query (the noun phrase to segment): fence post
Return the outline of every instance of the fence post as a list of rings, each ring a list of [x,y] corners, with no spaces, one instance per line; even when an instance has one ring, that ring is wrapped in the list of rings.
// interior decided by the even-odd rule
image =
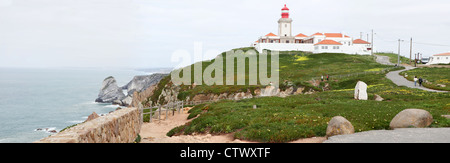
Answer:
[[[178,102],[176,102],[175,102],[173,107],[172,105],[172,111],[174,117],[174,115],[178,105]]]
[[[159,112],[159,116],[158,117],[159,121],[161,121],[161,107],[162,109],[161,104],[159,104],[158,108]]]
[[[150,116],[149,123],[153,122],[152,121],[153,111],[153,107],[150,107]]]
[[[184,103],[184,101],[181,101],[181,107],[179,111],[178,109],[178,113],[181,113],[181,109],[185,108],[183,107]]]
[[[138,106],[140,117],[140,125],[144,124],[143,123],[143,109],[144,109],[141,103],[139,103]]]
[[[168,113],[168,111],[170,107],[170,103],[167,103],[166,108],[165,119],[163,120],[166,120]]]

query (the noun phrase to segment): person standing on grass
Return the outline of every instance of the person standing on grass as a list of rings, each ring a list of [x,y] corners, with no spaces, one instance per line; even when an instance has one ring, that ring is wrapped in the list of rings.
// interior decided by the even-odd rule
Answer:
[[[322,82],[324,78],[322,74],[321,79]]]
[[[329,81],[329,75],[327,74],[326,80]]]
[[[423,80],[420,76],[419,78],[418,80],[419,84],[420,88],[421,87],[423,82]]]
[[[418,80],[417,76],[415,76],[413,80],[414,80],[414,84],[416,87],[416,84]]]

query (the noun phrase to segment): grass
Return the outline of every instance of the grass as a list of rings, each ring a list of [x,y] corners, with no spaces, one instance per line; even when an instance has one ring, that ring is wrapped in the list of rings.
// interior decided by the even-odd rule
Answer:
[[[412,89],[405,87],[398,87],[385,77],[385,73],[371,73],[334,79],[320,83],[320,86],[328,85],[330,91],[318,91],[314,94],[289,96],[285,98],[275,97],[264,97],[237,101],[223,100],[215,103],[198,105],[191,110],[188,118],[198,117],[187,124],[175,128],[168,132],[168,136],[185,134],[202,133],[220,134],[233,133],[235,138],[254,141],[267,142],[287,142],[301,138],[305,138],[317,136],[325,136],[327,124],[332,117],[340,115],[348,119],[353,125],[356,132],[378,129],[389,129],[389,123],[396,114],[405,109],[410,108],[426,109],[435,117],[431,127],[450,127],[450,120],[440,116],[444,114],[450,114],[450,95],[443,93],[432,93],[417,89]],[[351,55],[343,54],[314,54],[294,51],[281,52],[279,57],[280,89],[288,89],[288,83],[298,86],[309,87],[320,90],[307,82],[313,78],[329,75],[341,75],[362,72],[376,72],[393,66],[382,65],[375,62],[372,56]],[[182,85],[177,99],[183,100],[194,95],[211,93],[215,94],[226,93],[244,92],[262,87],[264,85],[248,85],[248,74],[245,85],[220,86],[216,85],[210,86],[197,84],[193,89],[188,85]],[[364,81],[368,86],[369,101],[353,100],[354,86],[358,80]],[[386,101],[376,101],[372,100],[375,94],[382,96]],[[203,70],[215,60],[202,62]],[[253,48],[243,48],[244,52]],[[253,109],[253,105],[257,105],[257,109]],[[245,71],[248,72],[248,65]]]
[[[388,56],[391,63],[396,64],[398,63],[398,54],[390,53],[376,53],[376,55],[387,56]],[[409,58],[402,56],[400,56],[400,64],[410,64],[410,62]],[[411,63],[413,66],[414,62],[414,61],[412,61]]]
[[[440,116],[450,113],[450,98],[449,94],[441,93],[432,93],[416,89],[412,89],[405,87],[398,87],[384,77],[384,74],[369,74],[344,81],[338,85],[336,90],[323,92],[307,95],[297,95],[284,98],[276,97],[268,97],[231,101],[226,100],[211,104],[196,107],[191,110],[191,114],[201,115],[189,123],[175,128],[168,133],[168,136],[184,134],[201,133],[222,134],[235,132],[233,137],[246,140],[265,142],[286,142],[308,137],[321,136],[325,136],[326,129],[328,121],[334,116],[342,116],[348,119],[353,125],[356,132],[380,129],[389,129],[389,124],[393,117],[399,112],[408,108],[415,108],[424,109],[430,112],[435,119],[430,127],[450,127],[450,120]],[[348,81],[356,81],[356,78],[364,79],[369,86],[368,92],[369,99],[373,99],[374,94],[381,95],[386,101],[376,101],[372,100],[364,101],[353,100],[353,90],[349,88],[351,84],[344,84]],[[253,105],[257,105],[257,109],[253,109]]]
[[[450,68],[424,67],[426,68],[417,68],[412,70],[406,71],[400,73],[402,76],[409,75],[405,78],[411,81],[413,81],[414,76],[421,78],[429,82],[424,82],[423,85],[425,87],[438,90],[443,90],[450,91]],[[438,85],[445,85],[445,87],[442,87]]]
[[[380,70],[393,66],[382,65],[375,62],[372,56],[351,55],[326,53],[320,54],[314,54],[297,51],[287,51],[279,53],[279,74],[280,88],[283,90],[289,87],[284,87],[285,80],[300,87],[312,88],[316,90],[321,90],[318,88],[313,86],[307,82],[313,78],[329,75],[337,75],[348,74],[367,71],[371,72]],[[177,98],[180,100],[184,100],[190,97],[190,99],[197,94],[213,94],[247,92],[248,89],[252,92],[256,89],[266,86],[265,85],[261,85],[259,79],[256,85],[249,85],[249,61],[247,57],[245,61],[245,69],[246,73],[245,80],[245,85],[214,85],[210,86],[203,84],[203,85],[196,83],[196,87],[192,89],[191,86],[195,78],[192,72],[191,76],[191,84],[181,85],[180,93]],[[202,61],[202,69],[204,70],[216,60]],[[234,50],[243,50],[244,52],[248,50],[255,50],[252,48],[242,48]],[[236,74],[238,65],[236,58],[234,68]],[[222,57],[226,62],[225,53],[221,53]],[[191,71],[194,72],[194,66],[191,65]],[[226,77],[224,72],[224,83],[226,83]],[[235,73],[235,84],[237,77]],[[225,64],[222,70],[226,69]],[[272,61],[269,57],[268,62]],[[271,66],[270,64],[268,70],[270,70]]]

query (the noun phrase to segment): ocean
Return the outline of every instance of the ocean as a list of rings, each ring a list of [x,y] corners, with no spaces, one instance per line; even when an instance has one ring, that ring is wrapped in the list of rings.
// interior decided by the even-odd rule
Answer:
[[[41,139],[50,135],[50,130],[54,130],[59,131],[68,126],[82,122],[93,112],[99,114],[106,114],[120,106],[110,104],[98,103],[94,102],[102,85],[103,80],[109,76],[113,76],[120,87],[128,83],[135,75],[146,75],[158,72],[158,69],[135,70],[131,69],[110,69],[80,68],[0,68],[0,143],[30,143]]]

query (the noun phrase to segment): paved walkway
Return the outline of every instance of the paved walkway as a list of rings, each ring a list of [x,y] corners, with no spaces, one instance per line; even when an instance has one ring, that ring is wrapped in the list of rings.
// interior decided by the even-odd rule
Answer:
[[[399,75],[400,72],[407,71],[415,68],[416,67],[406,66],[405,69],[396,71],[392,71],[386,74],[386,77],[396,84],[396,85],[401,86],[405,86],[407,87],[420,89],[432,92],[446,92],[448,91],[443,91],[430,89],[419,85],[418,82],[416,86],[415,87],[414,82],[410,81],[409,81],[405,78],[403,76]]]
[[[415,67],[409,66],[405,66],[405,69],[396,71],[392,71],[386,74],[386,77],[392,81],[395,84],[399,86],[405,86],[411,88],[415,88],[424,90],[432,92],[449,92],[447,91],[443,91],[430,89],[422,86],[421,88],[417,82],[417,85],[415,87],[414,82],[410,81],[409,81],[405,78],[402,76],[398,74],[401,72],[406,71],[417,68]],[[391,63],[390,64],[389,57],[385,56],[380,56],[374,55],[377,57],[376,60],[378,63],[388,65],[395,65]]]
[[[375,130],[346,135],[339,135],[330,137],[323,143],[450,143],[450,128],[399,128],[401,129],[389,130]]]

